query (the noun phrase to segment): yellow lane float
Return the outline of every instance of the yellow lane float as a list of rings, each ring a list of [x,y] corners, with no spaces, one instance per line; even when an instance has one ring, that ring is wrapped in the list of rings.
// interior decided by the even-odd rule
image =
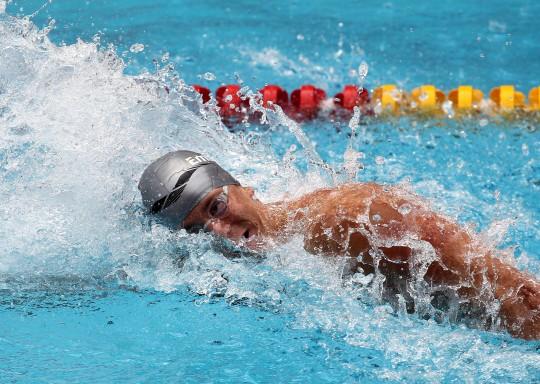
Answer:
[[[403,91],[399,89],[396,85],[392,84],[388,84],[380,86],[373,91],[373,100],[374,106],[377,114],[388,112],[397,113],[400,108],[400,105],[404,104],[405,99]]]
[[[525,105],[525,97],[523,93],[515,90],[515,87],[512,85],[503,85],[492,89],[489,96],[491,101],[499,111],[504,112],[511,112],[517,109],[522,109]]]
[[[480,90],[476,89],[469,85],[464,85],[457,88],[458,89],[451,90],[448,94],[448,100],[452,102],[452,106],[456,112],[465,112],[478,111],[478,110],[483,99],[483,94]]]
[[[411,104],[410,106],[412,111],[418,110],[422,112],[439,112],[443,110],[441,108],[446,98],[445,94],[433,85],[423,85],[416,88],[411,91]]]
[[[528,109],[530,111],[540,111],[540,86],[539,86],[530,90],[529,94],[528,95],[528,102],[529,100]]]

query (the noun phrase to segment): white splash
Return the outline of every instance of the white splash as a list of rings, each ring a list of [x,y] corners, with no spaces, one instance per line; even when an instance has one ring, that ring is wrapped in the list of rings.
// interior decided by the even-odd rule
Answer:
[[[0,199],[0,273],[56,275],[68,274],[102,276],[131,260],[158,259],[172,247],[167,231],[156,229],[155,237],[148,237],[144,216],[140,211],[140,196],[136,186],[141,172],[149,162],[170,150],[187,148],[207,154],[218,161],[245,183],[256,185],[264,180],[267,192],[283,182],[278,179],[289,175],[266,149],[245,143],[223,127],[217,115],[195,104],[180,86],[162,83],[163,73],[133,77],[123,75],[124,64],[112,50],[99,50],[97,44],[84,42],[58,47],[51,43],[43,32],[38,30],[28,21],[1,15],[0,20]]]

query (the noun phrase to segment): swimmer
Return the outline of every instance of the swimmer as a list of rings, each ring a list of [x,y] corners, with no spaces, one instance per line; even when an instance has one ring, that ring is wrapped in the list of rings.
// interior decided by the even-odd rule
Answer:
[[[366,274],[382,274],[388,298],[399,293],[406,299],[412,299],[407,289],[419,276],[434,298],[440,292],[450,292],[461,306],[472,312],[476,308],[496,308],[495,314],[486,321],[490,325],[507,331],[515,337],[534,340],[540,339],[540,283],[533,277],[506,263],[496,256],[496,250],[481,244],[479,239],[450,219],[432,211],[417,197],[399,188],[367,183],[348,184],[314,191],[294,200],[266,204],[256,199],[252,188],[241,186],[239,182],[216,163],[201,154],[189,151],[175,151],[165,155],[148,166],[140,179],[139,186],[145,207],[172,228],[190,232],[207,231],[254,250],[261,250],[272,241],[285,241],[293,235],[301,234],[304,239],[304,248],[311,253],[329,256],[345,256],[354,262],[354,269]],[[419,253],[427,247],[433,252]]]

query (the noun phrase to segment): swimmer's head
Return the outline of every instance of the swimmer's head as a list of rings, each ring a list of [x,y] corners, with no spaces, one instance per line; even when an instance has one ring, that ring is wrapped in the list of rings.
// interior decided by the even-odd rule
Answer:
[[[216,163],[199,153],[183,150],[167,153],[149,165],[142,174],[138,187],[141,193],[143,202],[150,212],[161,217],[172,227],[181,228],[186,218],[201,201],[211,192],[221,187],[232,185],[240,185],[238,181]]]
[[[167,154],[149,165],[142,175],[139,185],[144,205],[153,213],[164,219],[166,224],[174,229],[183,228],[190,232],[207,231],[229,240],[238,245],[253,249],[259,249],[264,235],[267,231],[268,216],[265,205],[254,197],[254,190],[249,187],[242,187],[238,181],[216,163],[201,154],[189,151],[175,151]]]

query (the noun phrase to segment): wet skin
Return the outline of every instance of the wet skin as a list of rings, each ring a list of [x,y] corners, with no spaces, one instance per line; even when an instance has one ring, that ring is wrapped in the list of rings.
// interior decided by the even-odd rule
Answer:
[[[384,288],[393,294],[400,293],[406,297],[408,293],[404,287],[420,276],[433,290],[444,287],[452,289],[461,301],[480,307],[488,303],[500,303],[498,318],[491,320],[500,323],[500,327],[514,336],[527,339],[540,339],[540,284],[531,276],[504,262],[495,255],[495,250],[482,244],[476,236],[449,219],[432,211],[426,203],[416,196],[396,187],[384,187],[374,183],[341,185],[337,188],[317,190],[294,200],[265,204],[254,198],[253,189],[239,186],[229,186],[227,210],[221,219],[212,219],[208,211],[213,201],[223,190],[219,188],[209,193],[184,221],[184,227],[206,225],[207,230],[253,249],[262,249],[268,240],[286,241],[289,236],[300,233],[304,236],[304,248],[310,253],[334,256],[348,256],[355,262],[354,267],[366,274],[379,273],[385,277]],[[427,246],[431,252],[418,252]]]

